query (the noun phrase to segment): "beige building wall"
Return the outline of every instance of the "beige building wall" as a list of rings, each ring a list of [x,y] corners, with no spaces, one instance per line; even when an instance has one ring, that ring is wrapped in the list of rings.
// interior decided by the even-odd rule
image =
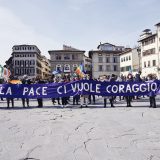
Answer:
[[[51,69],[49,60],[44,56],[40,57],[43,59],[41,59],[42,71],[42,79],[49,79],[51,75]]]
[[[160,23],[155,25],[156,27],[156,32],[154,34],[150,33],[150,35],[146,36],[147,39],[151,38],[155,38],[155,39],[154,43],[149,44],[147,45],[143,45],[143,43],[144,43],[146,39],[143,39],[143,38],[139,40],[141,47],[141,51],[142,67],[142,76],[146,76],[145,77],[149,75],[149,74],[153,74],[157,76],[159,79],[160,77]],[[155,48],[153,49],[155,49],[155,53],[154,54],[146,55],[144,57],[143,53],[147,50]]]
[[[121,54],[120,57],[120,66],[121,70],[120,74],[124,74],[122,75],[126,76],[130,73],[132,73],[134,76],[139,70],[139,59],[138,55],[137,48],[133,48],[135,49],[131,49],[130,51],[127,51]]]
[[[71,74],[72,76],[75,72],[75,69],[82,63],[84,63],[84,55],[85,51],[77,50],[73,49],[75,50],[57,50],[49,51],[50,56],[51,68],[51,72],[56,71],[59,66],[60,68],[62,73],[67,74]],[[60,56],[59,60],[58,58],[57,60],[57,56]],[[67,71],[66,68],[69,67],[69,68]],[[67,55],[68,59],[65,58]]]
[[[118,76],[120,75],[120,64],[119,55],[115,54],[110,54],[102,53],[102,58],[103,60],[100,64],[99,59],[99,52],[95,53],[93,53],[92,60],[92,74],[93,78],[99,78],[101,76],[106,75],[110,75],[114,74]],[[116,57],[117,58],[117,62],[115,64],[113,61],[113,57]],[[107,56],[110,60],[109,64],[108,62],[107,64],[106,61]],[[114,65],[117,66],[117,71],[114,71]],[[99,66],[102,65],[102,71],[99,70]],[[110,69],[106,69],[108,68],[105,66],[110,66]]]

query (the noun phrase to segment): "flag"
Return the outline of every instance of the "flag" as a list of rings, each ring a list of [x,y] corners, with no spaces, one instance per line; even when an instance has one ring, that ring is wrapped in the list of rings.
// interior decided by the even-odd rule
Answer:
[[[3,76],[3,72],[4,68],[0,65],[0,77],[2,80]]]
[[[53,72],[51,73],[55,75],[59,73],[57,71],[53,71]]]
[[[84,65],[81,63],[77,68],[75,71],[75,73],[81,77],[84,77]]]
[[[58,67],[58,69],[52,72],[52,74],[57,75],[55,74],[60,74],[61,72],[61,71]]]

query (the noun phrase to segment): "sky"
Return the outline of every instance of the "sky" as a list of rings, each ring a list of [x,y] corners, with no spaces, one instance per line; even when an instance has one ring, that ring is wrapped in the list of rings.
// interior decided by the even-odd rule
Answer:
[[[95,50],[100,42],[103,43],[108,42],[117,45],[121,45],[127,47],[135,47],[142,31],[147,28],[152,29],[155,33],[155,24],[160,22],[160,13],[159,15],[160,4],[160,0],[0,0],[0,64],[4,65],[6,60],[11,56],[13,45],[29,44],[36,45],[40,49],[42,54],[49,58],[48,51],[62,49],[63,44],[87,51],[86,53],[90,50]]]

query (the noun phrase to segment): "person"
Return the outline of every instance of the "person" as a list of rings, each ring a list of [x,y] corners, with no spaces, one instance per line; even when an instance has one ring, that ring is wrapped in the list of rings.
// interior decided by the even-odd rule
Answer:
[[[141,71],[139,71],[135,76],[135,80],[134,81],[138,83],[141,83],[142,81],[141,75]],[[140,99],[139,96],[136,96],[135,99]]]
[[[132,97],[133,96],[126,96],[127,107],[132,107],[131,103]],[[133,76],[130,72],[127,77],[127,82],[131,82],[129,83],[133,82]]]
[[[22,84],[31,84],[31,82],[28,78],[27,80],[28,77],[25,75],[24,75],[22,80]],[[25,107],[25,101],[27,105],[28,108],[29,106],[29,98],[22,98],[22,104],[24,109]]]
[[[113,104],[114,100],[116,97],[115,96],[111,96],[109,100],[111,105],[111,107],[115,107]],[[113,74],[112,73],[110,80],[110,82],[115,82],[116,78],[117,77]]]
[[[0,84],[3,84],[3,80],[1,78],[0,80]],[[0,97],[1,101],[3,101],[3,97]]]
[[[155,94],[152,90],[149,94],[150,106],[148,107],[152,108],[150,107],[156,108],[156,101],[155,97],[157,96]],[[153,76],[151,74],[147,76],[149,77],[147,79],[149,80],[146,82],[153,82],[154,80]]]
[[[42,108],[43,106],[43,99],[41,98],[37,98],[38,106],[38,108]],[[43,80],[39,79],[38,79],[37,83],[39,84],[43,84],[45,82]]]
[[[108,107],[107,106],[107,99],[111,99],[113,97],[107,96],[103,96],[104,104],[104,108]],[[102,82],[109,82],[110,76],[106,76],[102,78],[101,81]]]
[[[52,98],[52,100],[53,106],[55,103],[57,99],[58,105],[61,105],[59,96],[58,98]],[[53,82],[54,83],[60,83],[60,78],[58,77],[54,77]]]
[[[89,104],[93,103],[92,102],[92,98],[93,100],[94,105],[95,103],[95,95],[94,94],[90,94],[89,97]],[[88,79],[93,81],[94,80],[95,82],[95,79],[92,79],[92,77],[88,77],[90,78]]]
[[[122,82],[122,80],[121,76],[118,76],[116,81],[118,82]],[[119,101],[123,100],[122,99],[120,95],[119,97]]]
[[[10,102],[11,100],[12,108],[14,108],[14,99],[12,98],[7,98],[7,108],[11,107],[10,106]],[[8,79],[8,84],[12,84],[10,82],[10,79]]]
[[[63,109],[68,103],[68,97],[61,97],[62,105]],[[61,81],[61,82],[66,83],[67,81],[67,80],[63,78]],[[64,85],[64,84],[63,83],[63,85]]]
[[[73,104],[74,106],[76,101],[76,105],[80,105],[78,103],[80,99],[80,95],[79,94],[77,86],[76,88],[76,92],[74,96],[73,97]],[[76,79],[73,80],[76,81]]]
[[[80,102],[81,108],[82,108],[84,104],[87,108],[88,106],[89,95],[85,94],[82,93],[80,97]],[[83,78],[83,80],[87,80],[86,74]]]

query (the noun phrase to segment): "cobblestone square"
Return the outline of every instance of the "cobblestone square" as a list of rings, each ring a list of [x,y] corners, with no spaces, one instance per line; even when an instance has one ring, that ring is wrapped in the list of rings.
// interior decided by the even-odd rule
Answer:
[[[64,108],[57,106],[53,106],[50,99],[44,100],[44,108],[36,108],[37,104],[37,100],[33,100],[29,103],[32,107],[24,109],[20,106],[22,105],[21,100],[15,101],[15,109],[6,109],[6,101],[0,101],[0,159],[7,160],[25,160],[29,159],[42,160],[156,160],[160,159],[160,115],[159,108],[149,108],[148,98],[141,99],[132,103],[134,107],[126,108],[126,101],[117,101],[114,108],[103,108],[103,100],[101,97],[96,100],[96,105],[91,105],[87,108],[79,108],[79,106],[73,106],[71,105]],[[160,101],[158,98],[157,103],[160,107]]]

